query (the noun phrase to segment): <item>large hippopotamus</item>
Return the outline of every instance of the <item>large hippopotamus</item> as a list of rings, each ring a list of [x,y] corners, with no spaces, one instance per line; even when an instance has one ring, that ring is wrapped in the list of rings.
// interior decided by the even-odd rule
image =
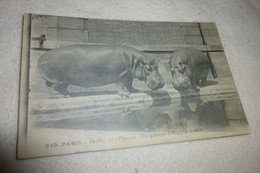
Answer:
[[[158,70],[158,65],[155,61],[145,56],[145,54],[131,47],[114,45],[76,45],[72,46],[68,46],[48,51],[39,58],[38,65],[40,73],[46,81],[47,86],[51,86],[61,94],[68,95],[67,89],[68,85],[73,85],[87,88],[90,87],[95,87],[102,86],[113,83],[116,83],[118,87],[118,94],[121,96],[128,96],[130,92],[136,91],[132,86],[133,79],[136,78],[146,83],[148,87],[154,90],[161,89],[164,85],[164,81]]]

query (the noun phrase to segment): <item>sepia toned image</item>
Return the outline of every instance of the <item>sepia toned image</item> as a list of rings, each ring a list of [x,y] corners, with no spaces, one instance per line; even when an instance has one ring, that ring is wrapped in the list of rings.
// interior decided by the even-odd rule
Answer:
[[[21,159],[81,152],[106,150],[193,140],[248,134],[250,130],[216,27],[215,23],[150,22],[146,21],[126,21],[74,18],[29,14],[25,14],[23,24],[23,36],[21,66],[19,119],[18,146],[17,157]]]

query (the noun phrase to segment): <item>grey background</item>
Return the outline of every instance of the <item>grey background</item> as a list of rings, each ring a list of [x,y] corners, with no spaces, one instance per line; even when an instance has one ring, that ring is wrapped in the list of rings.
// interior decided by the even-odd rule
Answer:
[[[260,109],[258,102],[260,98],[260,56],[260,2],[256,0],[204,1],[174,1],[166,0],[162,1],[152,0],[140,1],[134,0],[130,1],[80,0],[76,1],[66,0],[61,1],[41,0],[22,0],[18,1],[10,0],[0,0],[0,77],[1,81],[0,90],[0,113],[1,117],[0,124],[0,166],[7,172],[259,172],[260,168],[260,119],[259,115]],[[180,22],[216,22],[221,40],[236,84],[252,131],[251,135],[170,144],[115,150],[68,155],[20,161],[16,161],[16,140],[17,134],[18,100],[19,78],[22,18],[23,13],[33,13],[88,18],[131,20],[163,21]]]

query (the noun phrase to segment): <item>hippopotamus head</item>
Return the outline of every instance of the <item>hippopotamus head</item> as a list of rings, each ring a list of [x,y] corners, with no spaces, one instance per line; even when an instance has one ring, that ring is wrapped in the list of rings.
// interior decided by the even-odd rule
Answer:
[[[181,50],[177,50],[174,54],[171,55],[170,60],[171,71],[173,72],[174,69],[177,69],[179,73],[184,74],[185,71],[185,74],[189,76],[191,72],[190,73],[189,62],[189,58],[188,58],[189,56],[187,52],[182,50],[181,48]]]
[[[198,87],[197,89],[197,85],[198,85],[202,86],[206,84],[208,72],[210,67],[209,62],[209,60],[206,54],[195,48],[190,47],[192,48],[177,48],[173,54],[171,55],[169,63],[171,68],[171,71],[173,82],[172,82],[175,89],[182,90],[182,91],[186,89],[192,87],[195,91],[199,91]]]
[[[158,70],[158,63],[156,63],[154,59],[150,61],[146,60],[143,60],[141,63],[140,75],[136,75],[136,77],[140,80],[144,80],[147,85],[147,86],[153,90],[155,90],[159,89],[163,87],[165,83],[164,80],[160,74]]]

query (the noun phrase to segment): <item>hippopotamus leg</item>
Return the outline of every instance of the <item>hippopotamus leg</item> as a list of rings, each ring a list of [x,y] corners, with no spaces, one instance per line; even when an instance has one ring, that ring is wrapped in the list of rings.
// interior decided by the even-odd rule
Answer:
[[[203,77],[200,83],[200,86],[205,86],[207,82],[207,76],[204,77],[204,79]]]
[[[60,93],[61,94],[67,96],[65,95],[69,95],[68,90],[67,92],[68,83],[62,83],[60,84],[54,84],[54,89]]]
[[[130,80],[130,78],[126,84],[126,87],[127,91],[131,92],[130,93],[138,92],[140,91],[134,88],[133,87],[132,85],[133,79]]]
[[[46,80],[46,84],[49,88],[50,87],[54,84],[53,83]]]
[[[133,78],[132,76],[128,74],[123,74],[125,75],[120,76],[120,78],[118,82],[117,81],[118,90],[117,92],[121,97],[126,96],[124,97],[129,97],[130,93],[134,92],[138,92],[138,90],[134,89],[132,86]]]
[[[196,91],[200,91],[200,90],[197,85],[198,85],[198,81],[196,81],[196,78],[194,74],[192,74],[191,83],[192,88]]]
[[[117,94],[122,97],[125,97],[123,96],[128,97],[129,97],[130,93],[131,92],[129,92],[125,89],[126,87],[125,83],[119,82],[117,82],[118,90],[117,89]]]
[[[48,90],[52,90],[50,92],[54,94],[60,94],[65,96],[69,95],[68,91],[67,90],[68,84],[64,82],[64,83],[55,84],[51,82],[47,81],[46,80],[46,84],[50,89]]]

